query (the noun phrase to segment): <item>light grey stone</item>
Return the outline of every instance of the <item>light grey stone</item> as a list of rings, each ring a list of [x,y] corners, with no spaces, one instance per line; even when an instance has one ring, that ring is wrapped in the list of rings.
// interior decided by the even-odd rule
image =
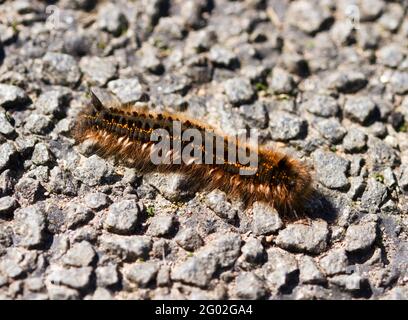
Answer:
[[[197,231],[192,228],[184,228],[178,232],[175,238],[176,243],[182,247],[184,249],[190,251],[194,251],[201,247],[204,243],[201,237]]]
[[[320,259],[320,266],[327,276],[328,275],[333,275],[341,273],[344,273],[348,264],[348,259],[346,255],[345,251],[342,247],[338,249],[333,249],[328,252]]]
[[[107,206],[110,202],[108,196],[105,194],[100,192],[96,192],[94,193],[90,193],[85,196],[85,202],[88,207],[95,210],[99,210]]]
[[[121,200],[123,201],[113,203],[110,207],[104,223],[104,226],[108,231],[119,234],[130,234],[135,228],[137,224],[140,213],[140,209],[138,203],[134,200]]]
[[[328,95],[320,94],[315,94],[302,104],[302,105],[307,111],[318,116],[325,117],[325,118],[334,117],[338,114],[339,110],[339,105],[336,99]]]
[[[407,93],[408,91],[408,72],[401,72],[397,71],[395,72],[394,72],[390,79],[390,84],[393,91],[398,94],[403,95]]]
[[[0,134],[4,135],[6,137],[10,138],[14,136],[15,134],[15,130],[13,125],[12,124],[12,119],[11,115],[8,114],[0,109]]]
[[[152,247],[152,242],[150,238],[145,236],[127,236],[107,234],[103,234],[103,235],[99,237],[99,242],[101,250],[105,251],[117,256],[126,261],[131,261],[135,260],[139,258],[145,258]]]
[[[0,145],[0,172],[1,172],[8,168],[12,161],[17,155],[18,154],[16,148],[14,144],[10,142],[7,142]]]
[[[387,196],[388,192],[386,186],[381,183],[374,178],[369,178],[367,182],[367,186],[361,198],[361,206],[367,210],[371,211],[379,209],[381,205],[385,200]]]
[[[70,55],[61,53],[51,52],[47,52],[42,59],[43,64],[42,69],[42,75],[44,79],[52,84],[66,86],[75,86],[80,79],[81,74],[77,63],[75,59]]]
[[[361,285],[363,278],[359,275],[355,273],[354,273],[350,275],[337,275],[331,278],[330,278],[329,282],[341,287],[345,288],[346,290],[353,291],[359,290],[361,289]]]
[[[92,245],[88,241],[83,241],[73,245],[73,246],[66,254],[63,258],[63,263],[69,266],[82,267],[89,266],[95,258],[96,255]]]
[[[219,45],[214,45],[210,50],[209,54],[209,58],[210,60],[218,65],[226,67],[230,67],[237,63],[238,60],[236,55],[230,50],[226,48]]]
[[[366,187],[366,184],[363,177],[351,177],[350,179],[351,183],[350,184],[350,188],[347,194],[350,198],[351,200],[356,201],[363,193]]]
[[[64,285],[74,289],[85,289],[90,283],[92,271],[92,267],[70,268],[64,268],[57,265],[53,265],[49,268],[49,272],[47,277],[47,281],[52,284],[57,285]]]
[[[23,89],[13,85],[5,84],[1,83],[3,84],[0,84],[0,107],[8,108],[12,108],[17,107],[23,105],[29,101],[29,97],[28,96]]]
[[[189,258],[185,261],[178,264],[172,269],[171,274],[171,279],[174,281],[180,281],[184,283],[198,286],[203,287],[207,286],[211,280],[213,275],[217,268],[217,264],[216,260],[211,258],[207,259],[207,257],[196,256]]]
[[[363,151],[366,147],[367,143],[367,136],[364,132],[359,129],[354,128],[350,128],[352,129],[348,130],[346,135],[343,140],[343,145],[345,149],[345,150],[351,153]]]
[[[46,143],[37,143],[34,148],[32,159],[33,163],[37,165],[45,165],[50,164],[53,160],[53,156]]]
[[[323,274],[319,269],[317,265],[312,257],[305,255],[303,255],[298,257],[298,264],[300,272],[299,278],[301,283],[306,283],[310,284],[317,283],[321,283],[325,281],[325,278]]]
[[[10,216],[17,207],[18,207],[18,203],[15,198],[10,196],[5,196],[7,197],[1,197],[0,200],[0,217],[6,217]]]
[[[368,156],[367,163],[376,168],[376,169],[388,167],[394,167],[400,163],[400,158],[397,152],[390,146],[382,140],[377,138],[370,135],[368,139]]]
[[[292,276],[298,271],[298,266],[296,261],[295,256],[279,248],[271,248],[267,250],[268,260],[262,267],[263,276],[266,281],[266,285],[275,293],[287,284]]]
[[[113,171],[112,167],[103,159],[96,155],[93,155],[88,158],[84,159],[84,161],[75,169],[73,173],[75,177],[89,186],[93,187],[97,185],[107,179],[112,175]]]
[[[113,296],[110,291],[104,288],[102,288],[98,287],[93,294],[91,298],[93,300],[112,300],[113,298]]]
[[[263,203],[259,202],[255,202],[253,205],[252,226],[252,231],[257,235],[261,235],[273,233],[277,231],[282,228],[283,224],[281,220],[277,211],[272,207],[270,207]]]
[[[316,175],[320,182],[330,189],[336,189],[343,190],[349,188],[349,181],[347,180],[346,173],[349,169],[350,163],[349,161],[343,158],[336,155],[335,153],[322,151],[320,149],[313,153],[313,157],[316,171],[317,173]]]
[[[269,125],[272,139],[280,141],[286,141],[299,138],[305,134],[307,126],[306,127],[306,122],[299,117],[295,115],[288,113],[279,111],[274,114],[274,117],[270,121]]]
[[[320,134],[331,143],[335,144],[341,142],[341,141],[346,134],[346,130],[340,123],[337,119],[333,118],[319,120],[317,120],[317,128]]]
[[[137,262],[126,267],[124,273],[127,280],[138,285],[140,287],[145,287],[154,280],[157,274],[159,267],[157,263],[153,262]]]
[[[248,78],[239,77],[237,78],[233,78],[226,81],[224,85],[225,92],[229,100],[233,104],[242,104],[250,101],[254,96],[254,91]]]
[[[326,221],[313,221],[310,225],[296,224],[290,224],[284,229],[280,231],[276,239],[276,244],[282,248],[293,251],[297,252],[318,253],[322,252],[326,249],[327,245],[328,237],[328,229]]]
[[[116,264],[111,264],[104,266],[100,266],[96,269],[97,285],[101,287],[106,287],[113,286],[117,284],[119,280],[119,277]]]
[[[47,289],[50,300],[78,300],[80,296],[78,291],[74,289],[64,286],[49,284],[48,286],[47,284]]]
[[[235,218],[237,214],[237,209],[233,207],[231,203],[227,200],[227,197],[225,193],[217,189],[212,191],[206,195],[206,203],[209,207],[212,210],[220,217],[227,220],[228,221],[233,221]]]
[[[143,100],[145,94],[144,89],[141,84],[139,78],[135,77],[135,78],[122,79],[114,80],[108,82],[108,89],[114,93],[119,99],[123,103],[132,103]]]
[[[398,67],[399,64],[403,61],[404,57],[403,49],[402,49],[400,45],[393,43],[386,45],[377,51],[377,62],[389,67],[394,68]]]
[[[99,12],[97,22],[99,28],[113,34],[113,35],[118,36],[127,29],[128,25],[128,21],[125,14],[122,11],[119,6],[117,6],[113,3],[108,3],[103,6]]]
[[[79,61],[79,66],[81,70],[84,74],[90,85],[103,86],[110,80],[115,78],[117,71],[117,67],[115,62],[111,58],[89,57],[85,56]]]
[[[76,203],[69,203],[65,209],[66,217],[65,219],[67,227],[70,229],[75,229],[80,226],[83,225],[92,219],[93,215],[92,211],[84,206],[80,204]]]
[[[268,79],[269,88],[273,91],[272,92],[276,94],[288,94],[292,93],[296,86],[295,82],[293,78],[288,72],[281,68],[277,67],[275,67],[272,72],[271,78]]]
[[[64,115],[64,110],[68,102],[71,98],[71,91],[65,87],[53,87],[51,90],[43,92],[38,98],[35,102],[36,109],[40,111],[43,114],[49,116],[54,116],[59,118]]]
[[[243,245],[241,249],[242,253],[242,256],[245,260],[246,261],[250,263],[258,263],[263,259],[264,253],[264,248],[260,240],[259,239],[250,237],[252,238],[247,239],[244,245]]]
[[[195,189],[188,185],[188,179],[185,175],[177,173],[171,173],[167,174],[159,173],[149,173],[143,176],[145,182],[149,184],[158,189],[161,194],[167,199],[171,201],[179,201],[194,195]]]
[[[260,278],[253,273],[246,272],[244,273],[240,273],[236,279],[235,293],[239,298],[252,300],[256,300],[261,298],[265,296],[266,292],[263,282]]]
[[[39,181],[36,179],[31,178],[27,176],[20,179],[15,186],[14,190],[14,194],[19,202],[22,206],[35,203],[42,197],[43,193],[43,189]]]
[[[217,269],[231,266],[239,256],[241,244],[241,240],[238,235],[231,233],[227,233],[227,234],[219,236],[198,251],[196,255],[182,262],[177,264],[172,268],[171,275],[172,280],[203,287],[208,285]]]
[[[330,74],[327,80],[328,88],[335,89],[340,92],[345,93],[352,93],[356,92],[360,90],[366,86],[368,82],[367,78],[365,74],[357,70],[353,69],[346,68],[343,70],[336,71]]]
[[[365,224],[357,225],[353,225],[349,226],[346,233],[345,242],[345,248],[348,252],[352,252],[366,250],[372,247],[376,239],[377,235],[376,224],[374,223],[367,223]]]
[[[175,221],[174,217],[170,215],[158,215],[151,218],[149,227],[147,232],[149,235],[159,237],[168,235],[173,231],[175,224],[174,226]]]
[[[38,208],[34,206],[30,206],[20,209],[16,210],[14,214],[14,227],[13,227],[16,239],[16,244],[20,246],[28,248],[32,248],[37,247],[43,244],[44,239],[45,235],[45,222],[46,224],[44,213]]]
[[[315,2],[302,0],[291,3],[288,9],[287,15],[288,22],[292,25],[307,33],[312,34],[320,30],[323,25],[331,16],[331,14],[328,8],[319,5],[319,2]]]
[[[378,111],[376,105],[373,100],[368,97],[364,96],[351,96],[347,98],[344,107],[344,113],[346,117],[352,120],[364,125],[373,121],[377,115]]]
[[[50,129],[52,125],[52,121],[50,117],[51,116],[43,115],[44,114],[31,113],[25,120],[25,129],[34,134],[43,135],[45,135]]]

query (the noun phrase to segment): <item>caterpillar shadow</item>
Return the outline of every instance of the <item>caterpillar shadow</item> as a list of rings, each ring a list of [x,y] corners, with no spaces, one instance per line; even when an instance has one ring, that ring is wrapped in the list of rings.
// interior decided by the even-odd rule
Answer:
[[[336,220],[338,216],[338,209],[334,207],[328,197],[318,190],[314,189],[310,198],[306,203],[304,210],[304,215],[312,219],[321,219],[325,221],[330,224],[333,224]]]

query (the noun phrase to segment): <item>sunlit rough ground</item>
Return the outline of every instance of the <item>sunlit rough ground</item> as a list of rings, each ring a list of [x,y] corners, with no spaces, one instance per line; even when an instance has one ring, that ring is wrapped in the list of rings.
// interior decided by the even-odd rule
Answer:
[[[165,0],[123,1],[62,0],[51,3],[24,0],[0,1],[0,298],[7,299],[315,299],[408,299],[407,193],[408,189],[408,22],[406,1],[361,0],[305,1],[222,0],[174,1]],[[289,223],[281,220],[275,210],[258,203],[248,209],[218,190],[208,193],[186,187],[189,178],[174,174],[142,174],[97,156],[88,142],[77,146],[70,135],[76,116],[90,100],[87,91],[90,86],[105,103],[131,103],[145,101],[150,109],[183,112],[233,135],[240,129],[258,128],[263,143],[280,148],[304,161],[310,166],[317,192],[305,208],[313,218]]]

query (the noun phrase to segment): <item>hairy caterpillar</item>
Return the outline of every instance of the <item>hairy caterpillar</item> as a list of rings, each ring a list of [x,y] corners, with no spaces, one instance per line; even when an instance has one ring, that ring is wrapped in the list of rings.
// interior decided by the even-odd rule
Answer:
[[[151,134],[156,129],[164,129],[168,131],[171,142],[171,147],[167,155],[174,160],[180,160],[181,154],[175,149],[176,137],[171,124],[175,121],[181,122],[181,133],[192,128],[202,132],[209,130],[215,132],[213,128],[194,120],[178,115],[167,113],[154,113],[149,111],[132,109],[128,106],[123,106],[119,109],[105,107],[98,98],[91,91],[91,102],[86,111],[79,115],[74,132],[75,139],[79,142],[89,139],[95,143],[101,156],[106,157],[113,156],[127,165],[138,168],[142,173],[155,170],[161,172],[182,172],[190,177],[189,182],[193,186],[198,186],[206,190],[212,190],[217,188],[226,192],[231,198],[238,197],[248,206],[256,201],[262,201],[271,204],[285,217],[292,217],[302,215],[302,208],[312,191],[310,174],[305,166],[297,160],[279,152],[251,146],[242,143],[221,133],[214,133],[213,140],[223,141],[224,146],[232,146],[236,149],[255,152],[258,160],[256,168],[251,165],[243,165],[238,161],[230,161],[225,151],[221,156],[222,164],[215,161],[211,164],[197,163],[199,161],[179,162],[175,161],[164,164],[154,164],[151,159],[152,152],[155,152],[156,142],[151,142]],[[203,157],[211,153],[213,149],[202,143],[198,147],[204,151]],[[252,173],[246,175],[240,174],[242,169]],[[181,141],[182,147],[186,146],[189,141]],[[216,154],[212,160],[216,160]]]

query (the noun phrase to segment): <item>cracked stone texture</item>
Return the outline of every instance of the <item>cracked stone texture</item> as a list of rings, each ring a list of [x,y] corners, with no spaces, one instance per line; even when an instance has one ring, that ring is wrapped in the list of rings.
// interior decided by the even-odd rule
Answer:
[[[408,299],[408,257],[408,52],[406,44],[408,34],[407,1],[364,0],[352,1],[360,10],[360,21],[350,21],[347,9],[350,1],[335,0],[233,1],[224,0],[182,1],[52,1],[61,11],[59,25],[53,26],[43,1],[20,1],[2,0],[0,9],[0,36],[0,298],[12,299]],[[193,117],[234,135],[241,129],[257,129],[261,140],[270,148],[281,147],[307,164],[314,179],[315,192],[304,208],[310,218],[287,221],[273,208],[259,202],[247,208],[241,202],[218,190],[208,192],[191,187],[188,179],[179,173],[167,174],[153,172],[145,175],[97,155],[89,142],[77,146],[71,136],[76,117],[89,102],[89,86],[105,102],[144,105],[153,110],[182,111]]]

